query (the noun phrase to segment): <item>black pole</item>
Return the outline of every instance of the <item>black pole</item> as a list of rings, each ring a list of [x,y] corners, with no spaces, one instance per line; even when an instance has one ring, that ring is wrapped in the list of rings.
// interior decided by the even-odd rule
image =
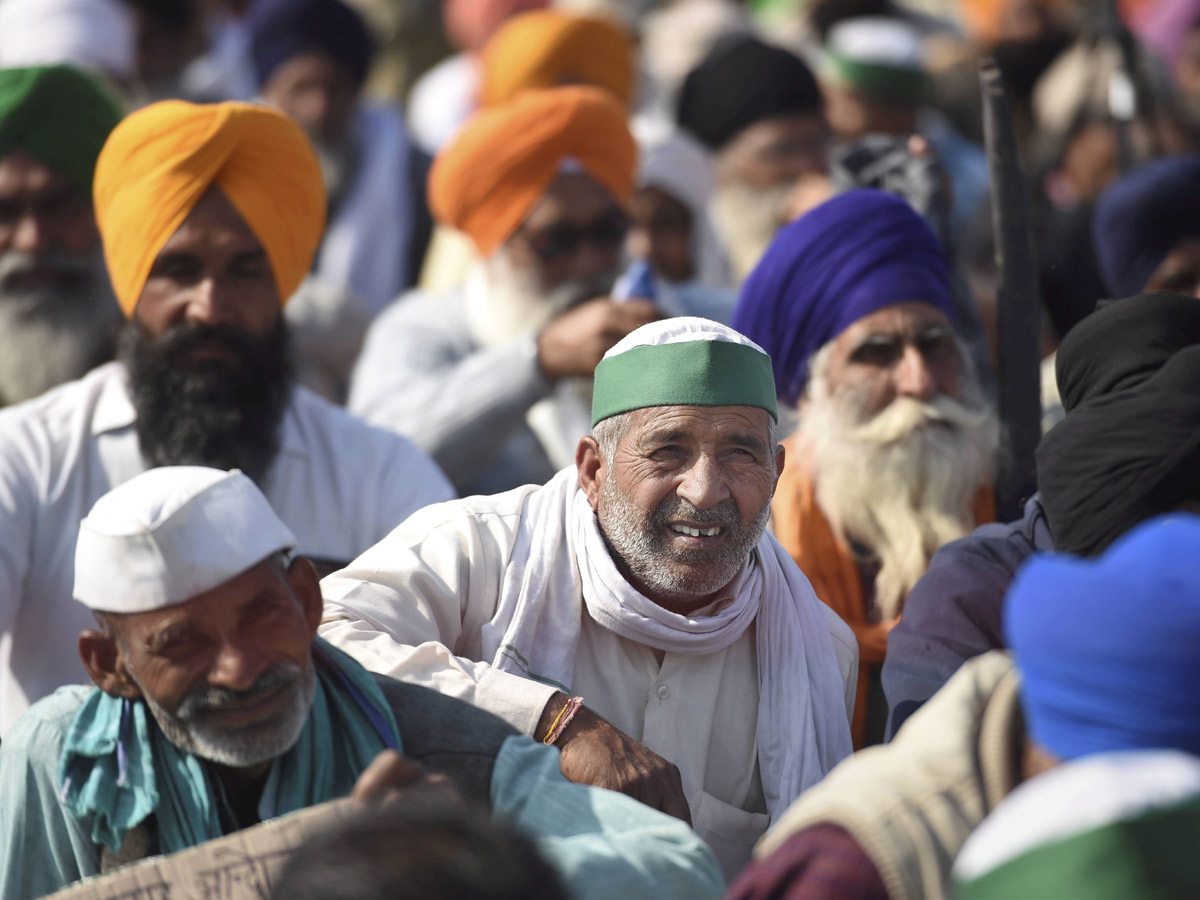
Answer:
[[[1039,286],[1031,232],[1028,195],[1007,93],[994,58],[981,59],[980,68],[985,135],[992,195],[992,213],[998,277],[998,402],[1005,451],[1000,459],[995,485],[997,519],[1008,522],[1020,517],[1024,500],[1036,489],[1035,449],[1040,438],[1041,401],[1040,394],[1040,309]]]

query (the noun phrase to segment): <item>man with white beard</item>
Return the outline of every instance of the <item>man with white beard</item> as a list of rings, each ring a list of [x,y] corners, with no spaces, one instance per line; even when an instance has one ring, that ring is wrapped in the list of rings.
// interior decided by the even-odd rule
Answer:
[[[94,77],[66,67],[0,68],[0,407],[30,399],[63,382],[70,381],[110,358],[120,312],[109,286],[91,200],[93,170],[102,145],[121,117],[116,97]]]
[[[399,299],[371,327],[351,385],[349,408],[370,422],[400,432],[431,453],[462,495],[499,492],[527,483],[543,483],[573,460],[578,439],[590,431],[591,375],[604,353],[626,334],[661,315],[649,302],[616,302],[609,296],[619,273],[636,167],[636,149],[622,106],[598,87],[572,86],[524,93],[512,101],[477,113],[435,161],[430,178],[430,203],[437,220],[470,236],[482,261],[468,272],[463,289],[442,297],[415,293]]]
[[[733,324],[771,353],[781,400],[799,413],[798,431],[786,441],[787,464],[773,503],[775,532],[825,601],[852,627],[858,639],[861,665],[854,728],[856,747],[881,741],[888,708],[878,680],[889,633],[899,619],[905,599],[939,546],[966,535],[994,515],[990,484],[999,428],[953,329],[951,297],[943,248],[924,220],[899,197],[860,188],[826,202],[782,230],[742,290]]]
[[[718,41],[697,68],[688,75],[680,92],[677,109],[677,123],[713,151],[716,187],[710,210],[736,284],[740,284],[754,267],[781,226],[789,219],[788,210],[798,181],[827,173],[831,134],[825,115],[821,92],[813,73],[798,56],[744,34],[732,34]]]

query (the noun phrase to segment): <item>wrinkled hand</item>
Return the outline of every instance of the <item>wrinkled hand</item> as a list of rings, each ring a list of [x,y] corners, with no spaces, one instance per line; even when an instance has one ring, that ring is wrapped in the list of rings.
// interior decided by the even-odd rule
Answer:
[[[591,785],[624,793],[645,804],[691,824],[691,819],[678,768],[585,707],[581,707],[557,743],[561,753],[561,769],[565,777],[572,782]],[[556,694],[547,706],[543,719],[544,726],[535,735],[541,738],[566,700],[565,695]]]
[[[619,303],[607,298],[597,298],[570,309],[549,323],[537,339],[538,363],[547,378],[554,381],[567,377],[592,375],[603,356],[613,345],[635,329],[662,317],[661,312],[649,301],[635,300]]]
[[[386,800],[403,792],[404,797],[463,806],[463,801],[446,776],[438,774],[430,775],[419,763],[387,748],[379,754],[359,777],[351,795],[353,800],[360,803],[373,803]]]

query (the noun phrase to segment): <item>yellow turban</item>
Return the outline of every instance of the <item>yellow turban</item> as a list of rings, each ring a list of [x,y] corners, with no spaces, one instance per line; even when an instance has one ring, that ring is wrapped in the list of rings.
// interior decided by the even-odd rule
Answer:
[[[636,146],[628,128],[625,111],[606,92],[588,86],[526,92],[512,102],[477,112],[435,161],[429,177],[430,208],[437,220],[469,234],[483,255],[488,257],[519,227],[560,171],[564,160],[573,160],[623,204],[632,194],[637,155]]]
[[[491,39],[483,50],[481,99],[484,106],[507,102],[523,90],[550,88],[570,84],[589,84],[606,89],[627,107],[633,98],[635,76],[633,43],[626,31],[606,20],[573,15],[553,10],[542,10],[518,15],[509,20]]]
[[[286,116],[262,106],[238,103],[201,105],[165,100],[130,115],[111,133],[97,161],[94,182],[94,203],[109,272],[119,304],[127,316],[132,316],[156,257],[211,185],[217,185],[241,215],[267,253],[280,296],[285,303],[307,275],[324,230],[326,197],[319,163],[303,131]]]

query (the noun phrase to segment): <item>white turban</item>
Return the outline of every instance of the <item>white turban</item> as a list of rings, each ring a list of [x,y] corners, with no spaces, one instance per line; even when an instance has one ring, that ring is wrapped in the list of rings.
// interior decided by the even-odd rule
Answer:
[[[115,488],[99,499],[82,522],[76,546],[74,598],[93,610],[121,613],[137,613],[179,604],[224,584],[277,552],[293,549],[297,543],[292,533],[280,520],[258,487],[242,472],[184,466],[152,469]]]
[[[134,13],[122,0],[0,0],[0,68],[9,68],[66,64],[89,70],[121,80],[131,79],[137,71],[137,46]]]

